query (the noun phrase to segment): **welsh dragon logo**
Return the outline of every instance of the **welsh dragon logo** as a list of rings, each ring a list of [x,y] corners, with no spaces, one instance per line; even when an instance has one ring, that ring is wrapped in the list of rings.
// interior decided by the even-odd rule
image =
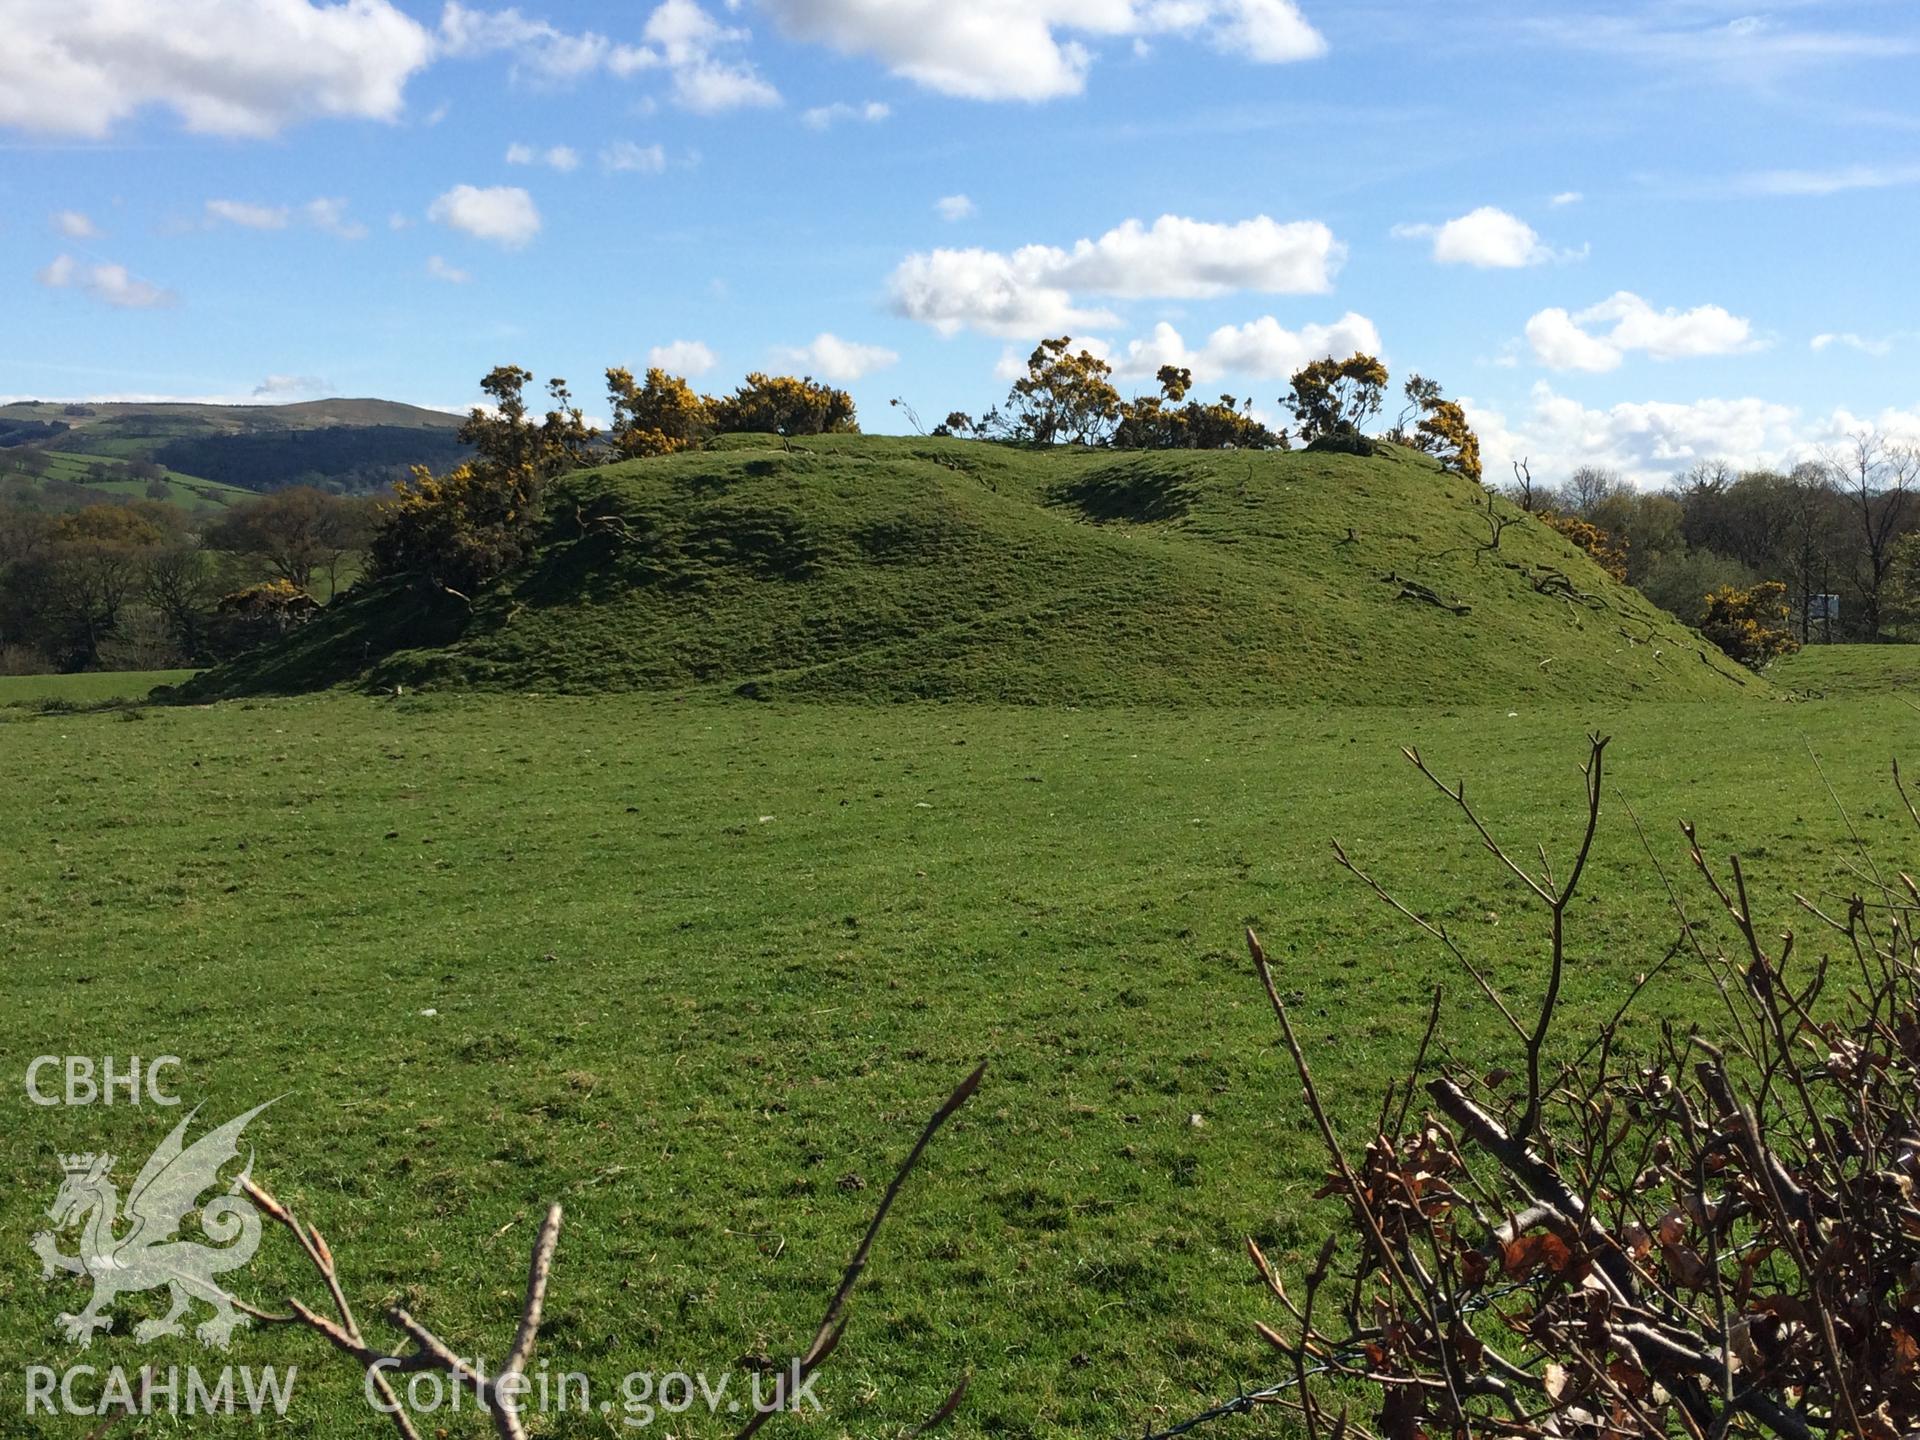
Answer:
[[[141,1322],[133,1332],[138,1343],[185,1333],[181,1320],[196,1299],[212,1307],[215,1313],[194,1329],[202,1345],[226,1349],[232,1330],[248,1323],[213,1277],[246,1265],[262,1238],[259,1214],[240,1191],[253,1159],[222,1193],[200,1205],[200,1196],[219,1185],[220,1168],[238,1156],[242,1129],[268,1105],[261,1105],[184,1147],[183,1137],[199,1106],[178,1124],[142,1167],[126,1199],[125,1220],[131,1227],[120,1235],[119,1193],[110,1176],[115,1156],[102,1154],[61,1155],[65,1177],[48,1215],[55,1229],[36,1234],[31,1243],[49,1280],[62,1272],[90,1277],[95,1285],[90,1302],[81,1313],[59,1315],[60,1328],[68,1340],[88,1347],[95,1332],[112,1329],[112,1304],[119,1296],[168,1287],[171,1306],[164,1317]],[[198,1207],[200,1227],[212,1245],[175,1239],[182,1223]],[[55,1233],[76,1226],[81,1230],[77,1254],[60,1253]]]

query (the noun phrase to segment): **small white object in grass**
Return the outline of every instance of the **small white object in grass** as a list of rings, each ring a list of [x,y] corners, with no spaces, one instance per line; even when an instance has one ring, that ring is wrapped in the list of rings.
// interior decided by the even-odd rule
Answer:
[[[928,802],[917,802],[915,808],[929,809],[934,807]]]
[[[419,1014],[424,1017],[433,1017],[437,1016],[437,1008],[429,1007],[421,1010]]]
[[[765,824],[771,822],[776,818],[772,815],[763,815],[758,817],[758,823]]]
[[[1189,1120],[1189,1125],[1194,1128],[1203,1128],[1206,1123],[1203,1116],[1199,1112],[1190,1113]]]
[[[1518,714],[1518,711],[1508,711],[1508,718],[1517,718]]]

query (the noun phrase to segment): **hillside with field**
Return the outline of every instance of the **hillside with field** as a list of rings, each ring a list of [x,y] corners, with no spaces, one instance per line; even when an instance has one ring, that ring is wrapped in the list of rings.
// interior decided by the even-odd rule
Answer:
[[[461,416],[401,403],[372,399],[330,399],[279,405],[231,405],[176,402],[23,402],[0,406],[0,470],[29,468],[60,478],[77,478],[68,471],[129,462],[157,465],[182,487],[175,501],[188,506],[225,503],[220,496],[306,483],[349,492],[380,489],[416,464],[455,465],[467,452],[457,439]]]
[[[1762,683],[1543,525],[1413,452],[1386,446],[1379,456],[1231,452],[1152,456],[1064,450],[1046,453],[976,442],[825,435],[787,444],[741,435],[704,450],[575,473],[555,487],[533,555],[472,603],[393,585],[360,591],[278,646],[215,671],[189,690],[197,696],[307,690],[334,684],[579,693],[712,687],[754,696],[849,700],[961,699],[1028,703],[1414,703],[1616,698],[1717,699],[1759,692]]]
[[[0,449],[0,492],[14,503],[24,499],[42,508],[56,509],[137,499],[157,500],[191,511],[215,512],[248,498],[253,491],[161,465],[142,466],[143,475],[134,473],[134,465],[111,456],[74,451],[38,452],[30,458],[20,451]]]

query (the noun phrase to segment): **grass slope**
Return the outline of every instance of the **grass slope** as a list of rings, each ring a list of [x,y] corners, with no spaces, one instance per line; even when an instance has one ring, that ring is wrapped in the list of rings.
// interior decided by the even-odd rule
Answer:
[[[546,1201],[568,1206],[540,1358],[612,1392],[626,1371],[723,1370],[804,1344],[884,1181],[933,1103],[982,1055],[990,1076],[903,1195],[818,1394],[829,1414],[786,1434],[888,1436],[932,1410],[961,1370],[975,1377],[954,1436],[1133,1435],[1278,1375],[1251,1322],[1286,1323],[1240,1249],[1249,1234],[1296,1276],[1335,1222],[1317,1142],[1238,938],[1249,920],[1263,931],[1343,1133],[1371,1134],[1381,1088],[1410,1062],[1433,984],[1448,985],[1444,1039],[1460,1064],[1513,1065],[1516,1047],[1466,978],[1334,864],[1329,836],[1520,996],[1538,994],[1544,928],[1456,813],[1397,758],[1406,743],[1467,783],[1491,826],[1521,854],[1538,838],[1561,867],[1577,837],[1584,729],[1611,729],[1606,809],[1586,888],[1571,915],[1565,1035],[1576,1038],[1673,944],[1675,920],[1623,806],[1629,800],[1698,924],[1718,935],[1676,823],[1691,817],[1712,855],[1741,850],[1761,924],[1826,949],[1789,897],[1856,887],[1849,830],[1804,748],[1811,737],[1848,813],[1889,869],[1908,869],[1913,840],[1885,769],[1917,727],[1897,698],[1799,704],[1230,709],[746,705],[664,697],[327,695],[206,707],[47,716],[0,708],[0,826],[18,839],[0,887],[0,1073],[12,1075],[0,1160],[0,1352],[9,1366],[298,1364],[296,1406],[286,1422],[179,1421],[197,1435],[380,1436],[350,1370],[309,1337],[249,1330],[213,1359],[187,1339],[139,1346],[128,1332],[164,1295],[125,1300],[116,1329],[84,1353],[58,1339],[54,1317],[84,1302],[83,1281],[44,1281],[28,1245],[60,1181],[57,1152],[110,1150],[123,1187],[186,1109],[32,1107],[20,1082],[37,1054],[179,1055],[169,1086],[210,1125],[284,1094],[249,1130],[255,1173],[323,1228],[371,1335],[388,1304],[403,1303],[468,1352],[498,1356],[512,1327],[527,1241]],[[1688,967],[1657,978],[1621,1044],[1643,1055],[1662,1017],[1721,1024],[1718,997]],[[234,1284],[257,1304],[316,1289],[276,1233]],[[616,1415],[551,1420],[543,1436],[730,1435],[725,1415],[628,1431]],[[436,1418],[456,1438],[480,1433],[470,1414]]]
[[[1491,552],[1475,488],[1414,455],[1036,453],[974,442],[827,436],[784,447],[736,436],[717,449],[580,473],[556,488],[538,551],[472,609],[428,616],[425,640],[409,639],[405,602],[388,590],[337,605],[284,648],[211,674],[195,688],[202,697],[343,683],[580,692],[720,686],[767,698],[988,700],[1027,703],[1401,703],[1589,697],[1707,699],[1757,693],[1766,687],[1543,527],[1522,517]],[[1542,592],[1543,576],[1565,574],[1582,599]],[[1411,584],[1447,605],[1409,597]]]

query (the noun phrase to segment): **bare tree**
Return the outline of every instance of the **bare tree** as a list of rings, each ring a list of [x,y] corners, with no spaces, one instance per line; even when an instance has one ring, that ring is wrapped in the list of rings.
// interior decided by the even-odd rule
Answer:
[[[157,549],[144,559],[144,596],[188,664],[197,664],[208,658],[208,621],[221,592],[219,572],[207,552],[187,541]]]
[[[328,494],[310,486],[295,486],[237,504],[208,529],[208,546],[253,560],[269,574],[311,592],[316,572],[326,571],[330,585],[337,587],[338,567],[346,555],[365,546],[369,537],[369,504],[365,501]]]
[[[1882,621],[1882,591],[1891,565],[1893,544],[1910,525],[1915,487],[1920,485],[1920,449],[1890,444],[1882,435],[1870,429],[1859,431],[1838,447],[1823,452],[1822,459],[1836,489],[1846,497],[1862,542],[1853,559],[1852,580],[1860,599],[1863,639],[1879,640]]]
[[[1818,464],[1802,464],[1791,474],[1786,492],[1786,536],[1782,554],[1802,644],[1811,642],[1813,597],[1831,594],[1836,557],[1841,551],[1840,529],[1844,518],[1844,503],[1826,470]],[[1823,613],[1826,638],[1831,639],[1832,615]]]
[[[1589,464],[1578,467],[1569,478],[1561,492],[1565,509],[1583,517],[1589,517],[1600,504],[1612,496],[1632,489],[1619,472],[1610,468]]]
[[[1530,458],[1511,461],[1515,479],[1509,494],[1524,512],[1532,513],[1537,507],[1537,490],[1530,466]]]

